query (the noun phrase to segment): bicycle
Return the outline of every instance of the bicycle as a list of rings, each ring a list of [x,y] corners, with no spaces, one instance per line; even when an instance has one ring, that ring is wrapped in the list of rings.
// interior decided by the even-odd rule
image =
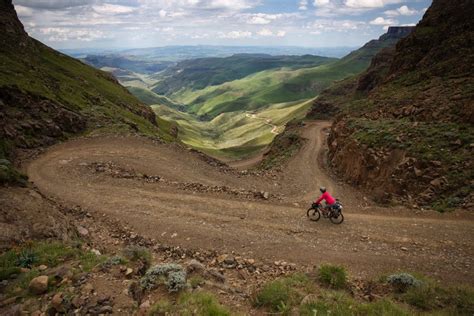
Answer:
[[[329,219],[333,224],[340,224],[344,221],[344,217],[342,213],[343,206],[341,202],[337,198],[335,205],[324,207],[320,204],[313,203],[307,211],[307,217],[312,221],[318,221],[322,216]]]

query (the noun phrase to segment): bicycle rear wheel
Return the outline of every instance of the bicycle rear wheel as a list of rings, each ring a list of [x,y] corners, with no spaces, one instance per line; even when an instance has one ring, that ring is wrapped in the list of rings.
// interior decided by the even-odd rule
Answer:
[[[342,213],[342,212],[339,211],[336,217],[335,215],[334,215],[330,217],[330,221],[334,224],[340,224],[344,221],[344,217]]]

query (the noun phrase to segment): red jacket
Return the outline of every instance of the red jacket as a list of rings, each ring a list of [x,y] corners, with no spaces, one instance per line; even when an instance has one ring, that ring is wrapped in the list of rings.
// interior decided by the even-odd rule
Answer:
[[[323,200],[325,200],[327,204],[331,205],[335,203],[336,201],[327,191],[321,195],[321,197],[314,203],[318,204]]]

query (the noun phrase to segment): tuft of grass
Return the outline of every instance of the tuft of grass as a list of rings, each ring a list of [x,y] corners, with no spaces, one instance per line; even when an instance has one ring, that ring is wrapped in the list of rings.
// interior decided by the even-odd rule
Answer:
[[[152,256],[150,251],[147,249],[142,247],[134,246],[128,246],[130,247],[126,247],[123,251],[123,255],[129,260],[134,262],[140,260],[144,263],[148,265],[150,265],[152,260]]]
[[[189,279],[189,283],[191,287],[192,288],[194,289],[204,284],[205,283],[205,279],[202,277],[198,275],[197,275],[190,278]]]
[[[324,285],[334,289],[342,289],[346,287],[347,283],[347,273],[344,267],[340,266],[332,265],[326,264],[328,265],[321,265],[318,270],[318,277],[321,283]]]
[[[265,307],[275,312],[285,314],[289,312],[292,306],[298,305],[303,297],[303,289],[308,287],[310,282],[308,276],[301,274],[295,274],[295,275],[270,282],[264,285],[262,289],[255,295],[253,305],[257,307]]]
[[[163,299],[154,304],[149,311],[150,316],[172,315],[191,316],[195,315],[210,316],[229,316],[232,314],[229,309],[221,305],[218,301],[212,294],[205,292],[191,292],[181,294],[175,304],[172,304],[169,300]]]
[[[177,306],[179,315],[188,316],[194,315],[211,316],[230,316],[231,312],[225,307],[221,305],[218,301],[212,294],[204,292],[195,292],[193,293],[184,293],[179,297]]]
[[[173,306],[171,302],[165,299],[161,299],[152,306],[148,314],[150,316],[158,316],[171,315],[173,311]]]

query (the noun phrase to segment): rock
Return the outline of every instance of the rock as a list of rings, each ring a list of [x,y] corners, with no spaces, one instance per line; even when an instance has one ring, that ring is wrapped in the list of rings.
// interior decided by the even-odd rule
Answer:
[[[127,277],[132,275],[133,273],[133,269],[131,268],[127,268],[125,272],[125,276],[127,276]]]
[[[74,296],[76,297],[72,298],[71,303],[75,308],[77,308],[82,307],[85,303],[85,299],[79,296]]]
[[[63,301],[63,294],[64,293],[60,292],[56,294],[55,294],[52,299],[51,302],[51,306],[55,308],[55,310],[59,312],[63,310],[63,305],[62,307]]]
[[[45,265],[40,265],[38,268],[39,271],[43,271],[47,269],[48,267]]]
[[[92,249],[91,252],[98,256],[102,255],[101,254],[101,252],[100,251],[96,249]]]
[[[81,226],[77,226],[77,230],[80,236],[85,237],[89,235],[89,231],[85,228]]]
[[[87,295],[91,293],[94,289],[93,285],[89,283],[86,284],[82,287],[81,292],[82,293]]]
[[[416,176],[419,177],[423,175],[421,174],[423,174],[421,170],[415,167],[414,166],[414,171]]]
[[[408,248],[404,247],[399,248],[403,251],[408,251]]]
[[[202,272],[206,269],[204,265],[200,262],[194,259],[187,264],[187,271],[188,273],[195,272]]]
[[[141,304],[139,308],[142,309],[149,309],[151,306],[151,304],[149,300],[147,300],[145,301]]]
[[[217,262],[219,263],[223,263],[226,259],[228,255],[226,254],[224,254],[217,257]]]
[[[224,267],[227,268],[235,268],[237,265],[236,259],[235,258],[231,256],[227,256],[223,263]]]
[[[216,270],[214,269],[210,269],[209,271],[208,269],[208,274],[218,281],[225,284],[226,280],[225,276]]]
[[[255,263],[255,260],[253,259],[247,259],[245,260],[247,264],[252,265],[256,264]]]
[[[30,281],[29,286],[29,291],[36,295],[42,294],[46,292],[48,288],[48,276],[43,275],[35,278]]]
[[[107,305],[103,306],[99,309],[99,314],[112,314],[113,312],[113,308],[111,306]]]
[[[429,183],[434,187],[437,188],[441,188],[443,186],[444,182],[442,178],[438,178],[433,180]]]
[[[269,192],[261,192],[261,195],[263,199],[268,200],[270,196]]]

